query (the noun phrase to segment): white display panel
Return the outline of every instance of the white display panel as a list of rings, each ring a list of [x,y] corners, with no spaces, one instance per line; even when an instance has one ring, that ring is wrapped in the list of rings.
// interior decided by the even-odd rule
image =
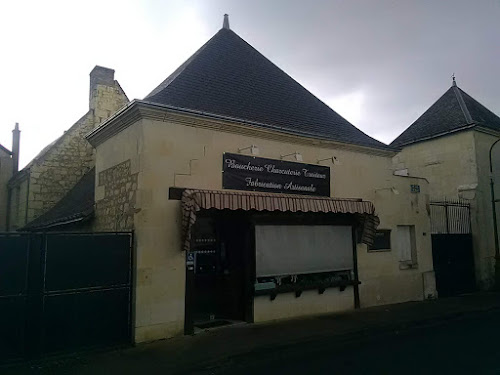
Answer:
[[[293,275],[334,271],[353,269],[352,231],[350,226],[314,225],[255,225],[256,245],[256,277]]]

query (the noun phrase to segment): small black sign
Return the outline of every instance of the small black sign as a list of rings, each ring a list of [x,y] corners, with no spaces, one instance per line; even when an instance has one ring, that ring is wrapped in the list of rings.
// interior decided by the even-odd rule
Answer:
[[[369,251],[379,251],[383,250],[387,251],[391,249],[391,242],[390,240],[391,230],[381,229],[376,231],[374,240],[373,244],[369,249]]]
[[[223,188],[228,189],[258,191],[280,193],[325,196],[330,196],[330,167],[293,162],[248,156],[246,155],[225,153],[223,156]]]

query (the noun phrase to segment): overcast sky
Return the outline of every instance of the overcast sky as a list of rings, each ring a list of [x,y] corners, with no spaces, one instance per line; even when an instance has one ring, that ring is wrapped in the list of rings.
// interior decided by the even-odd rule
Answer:
[[[1,1],[0,3],[0,42],[2,54],[0,60],[0,143],[11,149],[11,129],[19,121],[21,130],[21,166],[25,165],[46,145],[58,137],[88,110],[89,73],[96,64],[116,69],[115,76],[130,99],[144,97],[222,27],[223,13],[229,13],[232,30],[353,124],[374,138],[389,143],[415,120],[449,88],[453,72],[459,86],[495,113],[500,115],[500,0],[463,1],[405,0],[364,1],[226,0],[133,1],[129,0],[43,1]]]

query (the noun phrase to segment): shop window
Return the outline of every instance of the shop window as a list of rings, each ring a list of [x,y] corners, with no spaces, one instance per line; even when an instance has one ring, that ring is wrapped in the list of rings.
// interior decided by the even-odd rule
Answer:
[[[415,229],[415,225],[398,225],[396,231],[396,242],[399,254],[400,269],[416,268],[418,264],[417,259]]]
[[[350,226],[312,225],[257,225],[255,229],[256,241],[256,277],[281,276],[320,273],[335,271],[353,270],[353,263],[352,230]]]
[[[374,240],[373,245],[368,248],[369,253],[370,252],[374,252],[389,251],[391,250],[391,230],[385,229],[381,229],[376,231]]]

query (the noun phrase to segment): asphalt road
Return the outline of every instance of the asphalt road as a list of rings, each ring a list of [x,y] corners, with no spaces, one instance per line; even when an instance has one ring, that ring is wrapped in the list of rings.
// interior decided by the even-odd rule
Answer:
[[[341,341],[337,338],[326,339],[300,344],[287,345],[261,350],[225,360],[207,367],[189,371],[189,374],[206,375],[238,374],[244,375],[271,374],[275,375],[284,374],[408,374],[500,374],[500,312],[492,311],[445,322],[434,326],[420,327],[398,332],[394,331],[375,336],[354,337]]]

